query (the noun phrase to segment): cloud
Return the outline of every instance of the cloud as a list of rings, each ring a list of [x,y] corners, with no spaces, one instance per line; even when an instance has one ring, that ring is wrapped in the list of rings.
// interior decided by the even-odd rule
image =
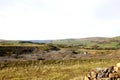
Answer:
[[[120,20],[117,14],[119,13],[118,9],[119,7],[118,3],[115,2],[118,0],[96,0],[70,0],[13,0],[11,1],[7,0],[3,0],[5,1],[0,1],[0,4],[4,4],[5,5],[0,5],[0,29],[1,27],[0,35],[1,33],[0,37],[6,39],[51,39],[70,38],[76,38],[94,36],[113,36],[117,34],[119,34],[119,28],[120,24],[119,22]]]

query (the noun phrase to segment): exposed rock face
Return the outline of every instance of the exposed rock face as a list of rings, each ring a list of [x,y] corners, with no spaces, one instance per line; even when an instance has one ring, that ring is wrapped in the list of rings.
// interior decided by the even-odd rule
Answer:
[[[18,55],[32,53],[30,54],[40,51],[39,47],[35,47],[27,46],[0,46],[0,56],[10,56],[14,54]]]
[[[120,79],[120,66],[119,65],[120,63],[116,64],[116,66],[112,66],[107,68],[97,68],[93,70],[90,71],[87,75],[84,80],[120,80],[119,77]]]

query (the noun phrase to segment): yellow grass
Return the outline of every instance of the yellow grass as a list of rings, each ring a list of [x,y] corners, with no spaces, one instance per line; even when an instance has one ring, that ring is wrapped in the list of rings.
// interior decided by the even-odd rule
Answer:
[[[113,59],[109,60],[100,60],[102,59],[98,60],[91,59],[89,60],[60,60],[44,61],[31,61],[27,62],[29,61],[12,62],[1,62],[0,65],[0,80],[81,80],[83,76],[87,74],[91,69],[98,67],[108,67],[113,65],[113,66],[120,61],[118,59],[116,60],[111,60]]]

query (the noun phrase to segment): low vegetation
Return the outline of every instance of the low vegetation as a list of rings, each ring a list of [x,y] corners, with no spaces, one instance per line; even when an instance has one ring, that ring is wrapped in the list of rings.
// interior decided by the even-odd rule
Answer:
[[[11,62],[0,62],[0,80],[82,80],[84,75],[85,75],[92,69],[98,67],[107,67],[113,65],[114,65],[119,62],[119,59],[88,59],[86,60],[53,60],[37,61],[23,61],[15,62],[17,61]]]
[[[107,38],[101,37],[91,37],[89,38],[75,39],[69,39],[57,40],[53,41],[53,44],[55,44],[61,47],[76,47],[88,49],[116,49],[120,48],[120,37]]]

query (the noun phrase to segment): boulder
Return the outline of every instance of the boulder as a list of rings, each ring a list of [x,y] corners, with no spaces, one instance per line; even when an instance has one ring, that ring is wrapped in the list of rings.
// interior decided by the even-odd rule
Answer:
[[[116,67],[115,65],[114,69],[116,72],[120,72],[120,67]]]
[[[118,63],[117,62],[116,67],[120,67],[120,63]]]
[[[84,80],[91,80],[86,76],[85,75]]]

